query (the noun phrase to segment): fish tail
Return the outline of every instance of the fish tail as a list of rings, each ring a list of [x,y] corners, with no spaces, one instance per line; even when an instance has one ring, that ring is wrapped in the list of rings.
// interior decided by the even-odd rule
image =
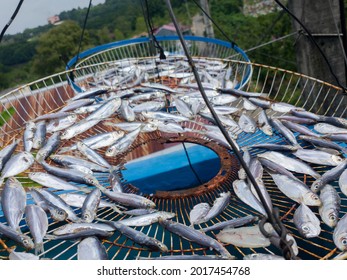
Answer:
[[[39,243],[35,245],[35,255],[37,255],[43,252],[44,252],[44,247],[43,243]]]

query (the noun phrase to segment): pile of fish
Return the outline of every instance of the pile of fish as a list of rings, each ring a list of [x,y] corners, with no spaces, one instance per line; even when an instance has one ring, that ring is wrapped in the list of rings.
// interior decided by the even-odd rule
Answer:
[[[229,192],[221,193],[212,206],[207,203],[196,204],[190,211],[190,226],[174,221],[175,213],[159,211],[152,200],[138,194],[124,192],[124,182],[120,175],[122,166],[111,164],[132,146],[141,134],[157,131],[164,134],[179,134],[190,133],[198,137],[217,142],[221,145],[230,148],[202,97],[188,63],[185,59],[168,57],[166,61],[149,59],[137,60],[124,60],[113,63],[110,68],[96,73],[85,88],[66,101],[63,107],[27,122],[24,131],[11,143],[0,150],[0,164],[1,206],[7,224],[0,222],[0,234],[18,243],[28,250],[35,249],[35,255],[44,252],[43,240],[48,239],[60,240],[81,239],[78,248],[78,259],[107,259],[107,253],[99,238],[106,239],[113,235],[115,231],[151,251],[168,252],[168,247],[164,243],[133,228],[158,223],[167,230],[185,239],[215,250],[220,258],[234,258],[222,243],[251,248],[265,247],[280,244],[279,237],[269,223],[265,225],[270,237],[265,237],[261,232],[255,216],[246,216],[215,224],[211,227],[203,226],[222,213],[229,204],[233,194],[261,216],[267,216],[267,212],[259,197],[260,193],[271,211],[272,203],[263,178],[264,170],[270,175],[280,191],[297,205],[294,215],[294,223],[301,235],[306,238],[319,237],[321,221],[333,229],[333,241],[340,251],[347,251],[347,214],[340,218],[341,199],[332,184],[337,181],[341,192],[347,197],[347,148],[347,119],[317,115],[292,105],[267,99],[267,94],[240,90],[231,66],[223,61],[199,59],[195,61],[206,94],[225,129],[243,154],[244,160],[256,180],[259,190],[252,185],[243,168],[239,170],[238,180],[234,181]],[[270,142],[245,146],[242,142],[242,134],[249,135],[263,133]],[[98,209],[108,207],[123,218],[113,221],[96,217]],[[17,177],[26,177],[42,187],[24,188]],[[244,259],[279,259],[273,255],[252,254]],[[314,179],[311,186],[297,178],[300,173]],[[155,81],[164,78],[176,81],[169,86]],[[64,224],[57,228],[50,228],[49,219]],[[288,233],[288,240],[293,240],[293,252],[299,254],[294,238]],[[316,172],[314,166],[324,166],[324,174]],[[208,235],[208,231],[219,231],[215,239]],[[13,253],[13,258],[26,258],[24,254]],[[312,207],[319,207],[319,216],[312,211]],[[22,234],[22,228],[28,228],[29,234]],[[56,190],[64,190],[65,194],[57,195]]]

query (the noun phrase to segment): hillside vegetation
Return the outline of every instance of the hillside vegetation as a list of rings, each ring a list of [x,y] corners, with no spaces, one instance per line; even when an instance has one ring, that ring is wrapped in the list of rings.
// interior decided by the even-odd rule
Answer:
[[[74,9],[60,13],[60,17],[64,22],[58,26],[48,25],[42,26],[32,29],[28,29],[21,33],[14,35],[6,35],[0,47],[0,89],[12,87],[64,70],[67,61],[77,54],[79,42],[87,9]],[[275,12],[256,17],[243,15],[242,10],[243,5],[242,0],[210,0],[211,16],[224,32],[240,47],[245,50],[292,32],[290,18],[281,12]],[[140,0],[107,0],[104,4],[93,6],[90,12],[82,46],[82,50],[105,43],[130,38],[147,31],[146,26],[142,12]],[[294,38],[289,38],[252,51],[248,53],[251,60],[260,63],[295,70],[295,56],[293,48]],[[181,24],[191,25],[191,17],[199,12],[193,1],[173,0],[172,5]],[[171,21],[167,11],[166,6],[162,0],[148,0],[149,8],[153,26],[158,27]],[[227,39],[215,28],[215,36],[223,40]]]

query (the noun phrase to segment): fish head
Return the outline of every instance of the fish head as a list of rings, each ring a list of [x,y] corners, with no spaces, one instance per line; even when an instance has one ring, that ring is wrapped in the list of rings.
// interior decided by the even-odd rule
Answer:
[[[80,141],[79,140],[76,144],[78,149],[80,150],[84,150],[87,146],[84,142]]]
[[[95,216],[92,212],[93,211],[86,210],[83,214],[82,216],[83,222],[87,223],[91,223],[94,219],[94,215]]]
[[[307,192],[307,193],[303,195],[303,202],[305,205],[312,206],[320,206],[322,203],[318,195],[310,191]]]
[[[272,127],[268,125],[264,125],[262,128],[262,131],[267,135],[271,136],[273,135],[273,131]]]
[[[317,192],[324,186],[324,182],[320,179],[318,179],[312,183],[311,188],[312,192],[316,193]]]
[[[77,114],[72,114],[68,116],[68,120],[71,122],[73,122],[77,120]]]
[[[301,227],[299,228],[298,229],[301,234],[307,238],[312,238],[317,237],[320,233],[321,230],[319,226],[315,225],[314,223],[308,222],[307,223],[303,223]]]
[[[114,131],[113,133],[112,131],[112,135],[111,133],[113,139],[118,139],[124,136],[125,135],[124,131]]]
[[[347,232],[345,231],[339,234],[340,235],[335,236],[334,241],[335,245],[342,251],[346,251],[347,249]]]
[[[152,201],[147,199],[144,201],[144,204],[146,209],[150,209],[155,208],[156,204]]]
[[[329,227],[333,228],[337,225],[338,219],[338,212],[333,209],[329,209],[322,214],[322,219],[326,225],[327,224]]]
[[[96,186],[98,185],[99,186],[100,184],[98,180],[93,176],[86,174],[85,179],[88,184]]]
[[[105,156],[110,157],[115,156],[117,152],[117,148],[114,146],[112,146],[108,148],[105,153]]]
[[[146,124],[140,129],[144,132],[152,132],[158,129],[158,126],[156,124],[152,123],[148,123]]]
[[[63,221],[67,219],[68,215],[66,211],[62,209],[58,208],[54,208],[50,207],[49,209],[53,220],[58,221]]]
[[[21,244],[27,249],[31,250],[32,249],[35,247],[34,243],[30,237],[26,235],[20,235]]]
[[[168,252],[168,247],[163,243],[159,241],[157,241],[155,242],[161,252]]]
[[[345,160],[341,157],[337,155],[332,155],[331,157],[333,162],[337,164],[338,165],[344,161]]]
[[[67,129],[62,133],[61,138],[63,140],[72,139],[70,138],[74,137],[74,133],[75,134],[73,130],[69,129]]]

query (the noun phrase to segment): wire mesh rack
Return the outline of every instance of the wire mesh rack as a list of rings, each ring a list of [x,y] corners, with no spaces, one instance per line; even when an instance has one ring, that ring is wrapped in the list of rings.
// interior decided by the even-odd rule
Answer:
[[[15,139],[21,140],[16,148],[16,152],[24,150],[22,139],[26,123],[42,115],[57,112],[66,105],[67,100],[75,96],[74,86],[85,90],[96,85],[108,87],[108,91],[99,97],[104,99],[115,94],[120,88],[107,82],[104,77],[110,73],[117,73],[131,66],[155,65],[156,70],[161,65],[168,65],[155,57],[144,57],[141,51],[135,60],[132,55],[120,56],[110,56],[110,52],[102,52],[89,59],[81,62],[78,68],[65,71],[25,85],[1,97],[0,102],[1,119],[0,136],[1,146],[5,147]],[[156,131],[141,133],[129,149],[116,157],[107,159],[112,165],[123,164],[134,158],[149,154],[156,150],[158,143],[177,142],[191,142],[206,146],[218,153],[221,163],[221,167],[217,175],[208,182],[190,191],[168,192],[158,192],[151,195],[143,195],[156,203],[156,209],[175,213],[174,220],[189,226],[189,212],[197,203],[206,202],[211,205],[221,192],[231,191],[231,202],[222,213],[208,222],[198,225],[201,228],[234,218],[250,215],[259,216],[259,213],[240,201],[233,191],[232,182],[237,179],[239,164],[233,152],[206,135],[195,132],[201,129],[201,125],[209,122],[198,115],[192,120],[185,122],[183,126],[193,131],[181,134]],[[198,69],[203,68],[206,61],[215,65],[223,66],[213,70],[216,74],[229,68],[233,71],[229,81],[236,85],[241,85],[245,91],[266,94],[266,99],[289,103],[318,114],[346,118],[346,97],[339,88],[319,80],[286,70],[248,62],[214,57],[204,57],[194,56]],[[296,240],[299,250],[299,257],[303,259],[331,259],[339,253],[335,246],[332,238],[333,230],[321,223],[322,231],[318,238],[306,239],[300,235],[293,222],[293,214],[298,205],[282,193],[269,175],[265,173],[263,179],[274,206],[279,208],[281,220]],[[164,255],[210,255],[215,253],[208,249],[171,233],[156,223],[152,225],[134,228],[163,242],[170,250]],[[111,237],[102,239],[109,259],[134,259],[163,256],[163,253],[155,252],[137,244],[116,231]],[[38,257],[54,259],[76,259],[79,241],[57,240],[44,240],[44,250]],[[246,133],[236,127],[232,134],[237,135],[237,144],[242,148],[257,143],[287,143],[281,134],[275,132],[273,136],[267,136],[258,129],[254,134]],[[239,259],[248,254],[255,253],[265,253],[281,255],[281,251],[273,245],[255,249],[238,247],[230,244],[224,244],[228,251]],[[113,127],[105,125],[101,122],[85,132],[80,134],[69,140],[61,141],[58,152],[76,142],[96,134],[113,131]],[[175,88],[179,85],[182,79],[167,73],[162,75],[146,70],[148,81]],[[125,215],[119,214],[112,209],[104,207],[97,211],[98,218],[115,221],[124,219]],[[20,250],[25,250],[7,238],[0,238],[0,258],[6,259],[15,245]],[[27,190],[34,184],[27,176],[29,172],[43,171],[39,163],[34,163],[28,171],[16,176]],[[342,194],[335,181],[334,186],[341,198],[340,218],[347,212],[347,198]],[[105,187],[109,186],[108,175],[101,173],[94,173],[98,180]],[[126,182],[123,177],[122,182],[125,192],[138,193],[139,189]],[[167,61],[174,63],[185,62],[185,58],[172,52]],[[166,111],[170,112],[175,108],[172,104],[173,94],[166,94]],[[48,234],[66,222],[55,222],[50,217]],[[296,174],[299,179],[308,184],[314,180],[311,176]],[[136,88],[132,80],[123,84],[121,90]],[[21,232],[31,236],[24,219],[21,223]],[[313,165],[314,169],[321,174],[326,170],[326,166]],[[72,87],[68,77],[72,71],[76,76]],[[265,150],[251,148],[250,152],[254,156]],[[269,116],[286,114],[268,109]],[[255,119],[259,113],[258,109],[249,114]],[[207,235],[216,238],[217,231],[212,231]],[[98,148],[98,152],[103,155],[107,148]],[[113,121],[118,122],[123,121],[115,114]],[[7,223],[1,211],[0,222]],[[75,212],[80,215],[82,209],[74,207]],[[28,204],[33,203],[32,197],[28,194]],[[318,216],[318,208],[313,208],[314,213]],[[121,49],[112,49],[112,52],[121,52]],[[299,143],[304,147],[309,147],[303,142]],[[241,106],[241,100],[235,106]],[[55,191],[58,195],[64,191]],[[82,115],[77,118],[81,119],[86,115]],[[166,71],[166,66],[160,71]],[[53,163],[48,158],[47,163]],[[131,52],[133,47],[127,49]]]

